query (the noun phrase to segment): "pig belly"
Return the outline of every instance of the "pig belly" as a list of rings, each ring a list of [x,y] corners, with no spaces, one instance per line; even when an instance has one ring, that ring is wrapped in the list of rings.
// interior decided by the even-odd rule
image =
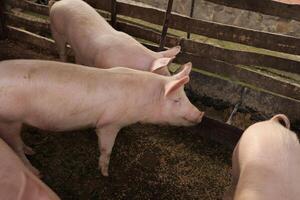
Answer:
[[[41,129],[52,131],[66,131],[96,126],[97,120],[101,114],[97,112],[97,108],[94,104],[88,105],[80,106],[76,103],[76,98],[65,102],[58,102],[52,101],[50,105],[42,101],[33,103],[31,108],[28,113],[24,119],[24,123],[28,124]]]
[[[27,124],[44,130],[55,131],[65,131],[85,128],[88,127],[95,126],[98,118],[102,113],[97,113],[97,108],[95,104],[86,100],[85,96],[79,97],[85,93],[81,93],[72,96],[66,91],[61,93],[65,95],[61,95],[55,90],[47,88],[43,95],[35,95],[40,92],[36,87],[31,88],[27,85],[29,87],[22,87],[15,90],[7,90],[3,98],[0,97],[0,120],[3,122],[18,122]]]
[[[56,132],[69,131],[74,130],[78,130],[96,126],[96,122],[92,121],[93,120],[88,120],[82,116],[75,117],[75,118],[71,116],[65,116],[61,117],[56,115],[52,116],[48,114],[44,114],[39,115],[33,115],[25,119],[24,118],[24,123],[35,127],[40,129],[45,130]]]

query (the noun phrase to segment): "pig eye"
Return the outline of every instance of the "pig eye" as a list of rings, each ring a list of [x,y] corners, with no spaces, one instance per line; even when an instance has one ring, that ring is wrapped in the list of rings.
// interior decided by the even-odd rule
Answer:
[[[172,100],[176,103],[179,103],[181,99],[182,98],[180,98]]]

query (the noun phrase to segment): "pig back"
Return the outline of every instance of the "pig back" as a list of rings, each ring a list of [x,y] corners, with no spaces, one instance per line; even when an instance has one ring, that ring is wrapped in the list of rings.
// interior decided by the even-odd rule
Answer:
[[[77,65],[57,62],[32,60],[13,60],[0,62],[0,119],[4,119],[12,121],[20,121],[42,129],[57,131],[64,128],[68,129],[86,127],[96,123],[97,118],[101,115],[100,104],[108,100],[105,98],[109,97],[107,90],[109,84],[107,72],[94,68],[89,68]],[[105,91],[107,95],[104,95]]]
[[[113,108],[117,110],[123,109],[135,103],[139,96],[145,96],[146,91],[152,97],[158,90],[158,86],[167,78],[149,72],[145,72],[123,68],[115,68],[107,70],[86,67],[78,65],[51,61],[27,60],[14,60],[10,61],[5,61],[0,63],[0,84],[4,95],[0,95],[0,118],[12,121],[16,121],[26,123],[41,129],[53,131],[64,131],[90,127],[95,127],[98,119],[105,113],[108,113]],[[147,99],[140,99],[141,103]]]
[[[50,12],[50,16],[51,26],[53,26],[58,33],[63,34],[68,33],[69,38],[73,35],[73,37],[78,38],[86,36],[94,30],[99,33],[104,32],[109,32],[114,30],[106,21],[106,20],[97,13],[94,8],[89,5],[81,0],[64,0],[57,2],[51,7]]]
[[[263,188],[264,193],[273,194],[271,199],[274,199],[274,195],[290,197],[286,199],[294,199],[300,195],[299,187],[300,179],[300,148],[298,139],[295,133],[286,128],[276,121],[267,120],[267,121],[257,123],[249,127],[242,136],[235,151],[235,154],[233,158],[233,164],[236,168],[238,167],[240,175],[236,175],[236,177],[240,176],[239,185],[243,190],[247,187],[252,188],[251,183],[253,183],[255,190],[258,188]],[[242,187],[243,183],[246,187]]]

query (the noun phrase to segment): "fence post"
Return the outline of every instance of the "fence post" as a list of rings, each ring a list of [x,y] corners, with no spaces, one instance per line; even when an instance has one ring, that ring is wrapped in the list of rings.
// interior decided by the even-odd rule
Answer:
[[[7,34],[6,33],[5,23],[4,8],[4,1],[0,1],[0,38],[1,40],[6,38]]]
[[[173,3],[173,0],[169,0],[168,3],[167,9],[165,15],[163,27],[160,41],[159,51],[163,50],[165,45],[167,32],[168,30],[169,20],[170,20]]]
[[[192,19],[194,12],[195,0],[192,0],[191,5],[190,16]],[[190,39],[190,32],[187,33],[187,38]]]
[[[116,26],[117,9],[117,0],[111,0],[111,26],[115,28]]]

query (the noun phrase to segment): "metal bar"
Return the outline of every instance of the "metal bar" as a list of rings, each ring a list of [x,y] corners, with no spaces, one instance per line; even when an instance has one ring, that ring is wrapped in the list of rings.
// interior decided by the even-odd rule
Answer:
[[[195,0],[192,0],[191,4],[190,17],[192,18],[194,14],[194,12]],[[187,38],[190,39],[190,32],[187,33]]]
[[[247,92],[247,88],[245,86],[242,90],[241,95],[241,97],[239,101],[234,107],[234,108],[227,121],[226,120],[226,124],[232,125],[232,120],[234,116],[237,112],[238,110],[242,105],[245,94]]]
[[[160,51],[164,49],[165,45],[167,32],[168,30],[169,22],[171,15],[172,8],[173,4],[173,0],[169,0],[168,3],[167,10],[165,14],[164,22],[161,36],[159,48]]]
[[[7,36],[5,26],[5,22],[4,7],[4,1],[0,1],[0,38],[1,40],[6,38]]]
[[[115,28],[116,26],[117,11],[117,0],[111,0],[111,26]]]

